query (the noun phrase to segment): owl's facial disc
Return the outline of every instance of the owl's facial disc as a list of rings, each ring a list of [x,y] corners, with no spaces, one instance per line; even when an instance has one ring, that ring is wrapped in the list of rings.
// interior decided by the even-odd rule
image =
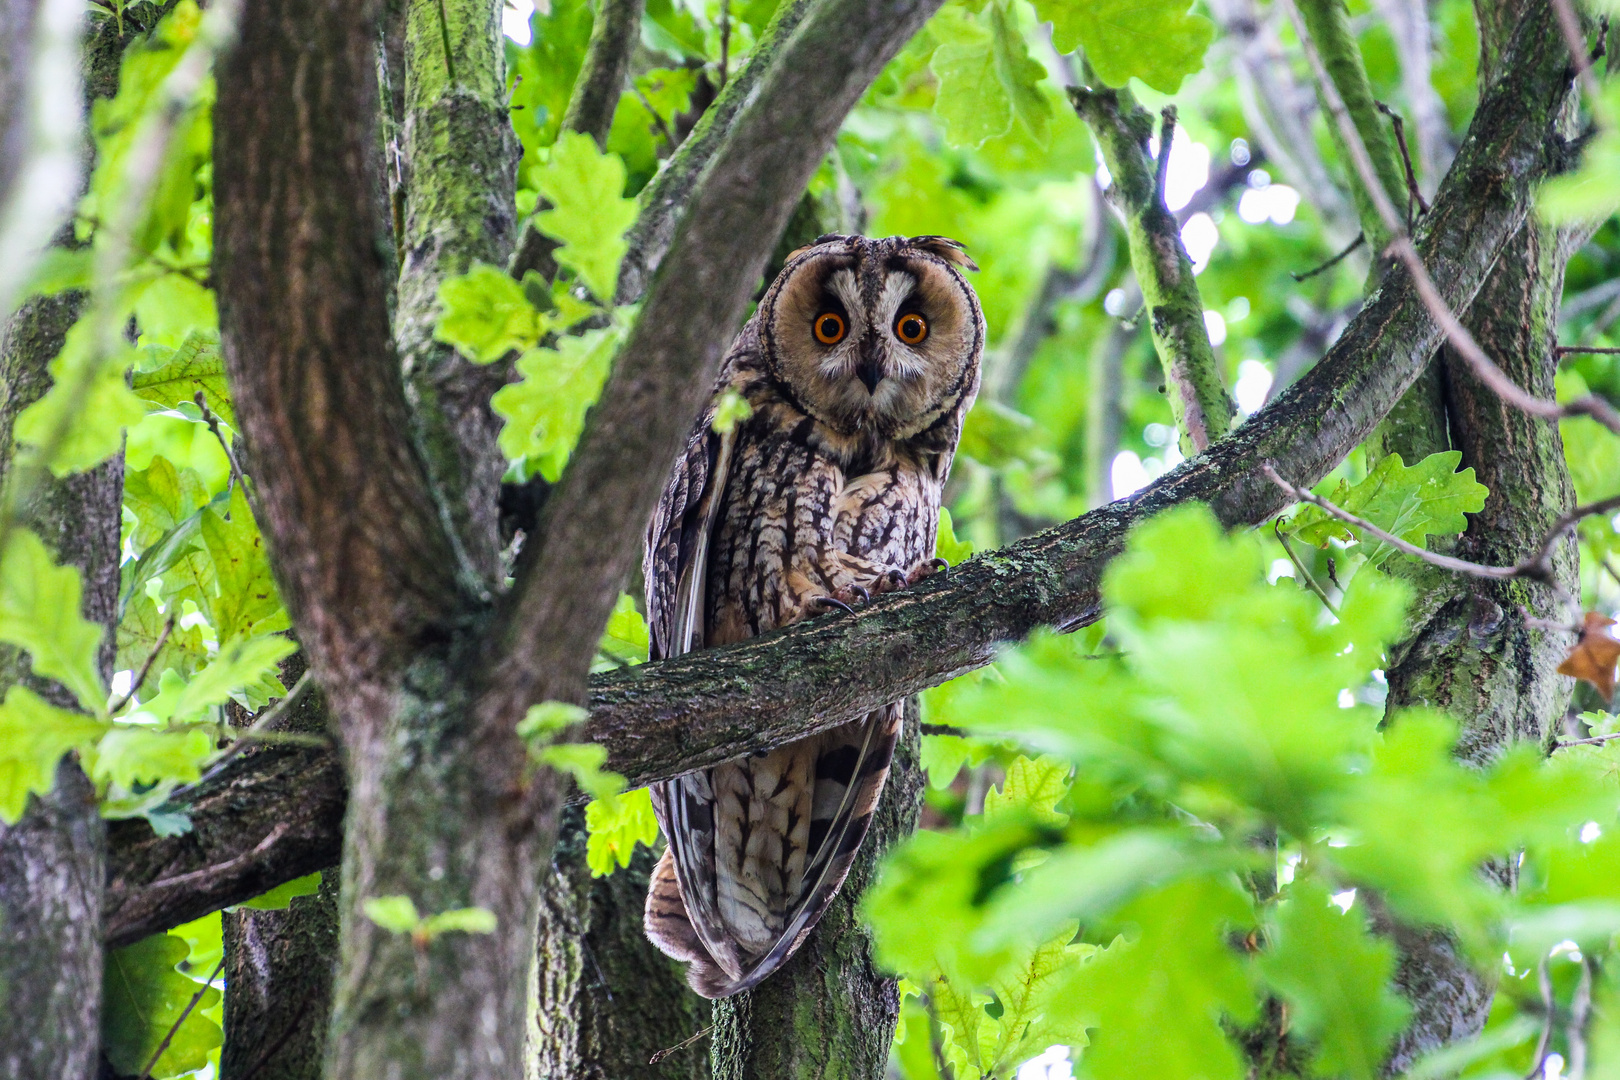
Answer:
[[[774,367],[800,404],[820,419],[845,432],[870,431],[889,437],[908,437],[953,408],[974,383],[980,337],[977,306],[962,276],[942,261],[895,250],[896,242],[861,240],[847,247],[826,246],[786,272],[767,316]]]

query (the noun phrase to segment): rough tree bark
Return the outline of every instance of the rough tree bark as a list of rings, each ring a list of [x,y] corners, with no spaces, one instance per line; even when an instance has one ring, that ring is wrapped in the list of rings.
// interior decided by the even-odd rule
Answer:
[[[855,618],[829,617],[722,649],[708,650],[594,679],[591,717],[582,734],[608,747],[610,766],[642,784],[796,739],[991,661],[998,647],[1042,625],[1074,629],[1097,617],[1099,575],[1134,523],[1189,498],[1209,502],[1228,524],[1256,523],[1281,509],[1285,496],[1255,471],[1261,461],[1275,461],[1292,482],[1313,483],[1365,437],[1438,347],[1441,337],[1403,271],[1396,268],[1319,364],[1226,438],[1132,497],[968,563],[912,589],[881,598]],[[306,799],[341,803],[340,775],[321,752],[283,750],[256,769],[233,768],[184,797],[206,845],[123,834],[110,867],[111,935],[139,935],[253,895],[281,880],[316,869],[336,841],[336,819],[287,804],[289,775],[301,775]],[[1567,66],[1544,5],[1515,38],[1503,78],[1484,96],[1451,172],[1419,231],[1418,244],[1447,304],[1466,310],[1499,253],[1525,219],[1535,182],[1568,159],[1552,128],[1568,87]],[[288,837],[272,836],[273,824],[290,809],[297,817]],[[220,813],[226,787],[240,827]],[[190,873],[184,890],[160,883]]]

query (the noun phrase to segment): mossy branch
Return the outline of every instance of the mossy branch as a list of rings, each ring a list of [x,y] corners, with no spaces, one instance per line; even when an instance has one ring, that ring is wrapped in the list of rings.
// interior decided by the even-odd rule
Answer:
[[[625,82],[631,56],[638,39],[645,0],[599,0],[585,57],[562,122],[562,129],[590,134],[600,147],[604,147]]]
[[[1345,0],[1298,0],[1295,23],[1298,34],[1310,37],[1371,158],[1382,191],[1395,206],[1403,205],[1408,195],[1404,172],[1389,123],[1379,112],[1362,56],[1351,27]],[[1359,172],[1351,169],[1349,179],[1363,231],[1375,252],[1382,253],[1393,236]],[[1338,128],[1330,121],[1328,126],[1342,158],[1348,162],[1350,153]]]
[[[1190,259],[1180,239],[1180,226],[1163,201],[1163,166],[1168,162],[1175,120],[1174,107],[1165,109],[1158,170],[1147,153],[1153,118],[1126,89],[1070,87],[1069,93],[1077,113],[1091,130],[1113,180],[1108,193],[1123,214],[1132,264],[1148,311],[1152,338],[1163,368],[1172,411],[1181,435],[1181,450],[1186,457],[1200,452],[1227,432],[1233,411],[1203,319],[1203,307]]]

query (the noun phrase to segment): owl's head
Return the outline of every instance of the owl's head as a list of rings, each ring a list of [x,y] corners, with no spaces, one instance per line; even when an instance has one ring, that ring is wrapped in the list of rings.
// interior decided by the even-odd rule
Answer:
[[[804,411],[844,434],[870,433],[893,439],[910,438],[969,403],[977,390],[985,327],[979,303],[961,268],[978,269],[957,242],[938,236],[871,238],[830,234],[793,253],[763,298],[758,313],[763,349],[772,374]]]

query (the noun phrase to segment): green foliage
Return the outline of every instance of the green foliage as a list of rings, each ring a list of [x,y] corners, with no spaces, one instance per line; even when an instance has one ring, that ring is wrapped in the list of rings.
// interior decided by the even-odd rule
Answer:
[[[1364,904],[1342,912],[1320,883],[1296,879],[1287,902],[1279,905],[1270,931],[1271,945],[1257,965],[1263,980],[1290,1005],[1294,1031],[1318,1042],[1319,1052],[1314,1064],[1321,1073],[1371,1080],[1381,1076],[1391,1039],[1403,1029],[1411,1016],[1411,1006],[1389,988],[1395,965],[1395,948],[1389,941],[1372,938],[1365,925]]]
[[[1120,87],[1133,77],[1166,94],[1176,93],[1184,78],[1203,67],[1204,54],[1214,36],[1214,25],[1205,16],[1190,14],[1184,0],[1037,0],[1036,10],[1041,17],[1053,21],[1053,45],[1062,53],[1083,47],[1086,58],[1106,85]]]
[[[105,712],[106,693],[101,680],[97,656],[104,636],[103,628],[81,617],[83,585],[77,568],[55,566],[43,542],[31,531],[15,530],[0,555],[0,640],[28,651],[35,674],[56,680],[71,691],[85,710],[94,714]]]
[[[1045,73],[1041,65],[1031,59],[1009,5],[998,0],[976,15],[954,6],[946,7],[930,26],[939,43],[930,64],[940,83],[934,109],[944,123],[952,145],[977,147],[987,139],[1007,133],[1015,117],[1038,144],[1046,144],[1052,107],[1037,85]]]
[[[299,897],[313,895],[320,889],[322,876],[320,871],[290,880],[263,894],[236,906],[252,910],[283,910],[288,908],[293,900]]]
[[[227,424],[235,424],[217,336],[211,333],[192,330],[177,349],[169,349],[159,345],[150,347],[132,380],[132,388],[136,396],[152,406],[168,409],[193,401],[198,393],[202,393],[210,408]]]
[[[447,278],[439,285],[438,296],[443,312],[436,327],[436,339],[453,345],[467,358],[478,363],[488,363],[499,359],[511,350],[531,348],[545,336],[548,320],[529,300],[524,287],[498,268],[480,263],[463,275]]]
[[[586,806],[585,821],[588,832],[587,847],[587,864],[593,876],[604,876],[629,865],[637,843],[650,847],[656,842],[659,832],[648,789],[642,788],[619,794],[612,794],[597,798]]]
[[[627,594],[621,593],[609,618],[598,647],[598,658],[592,670],[603,670],[624,666],[631,666],[645,662],[648,658],[650,638],[645,620],[637,608],[634,599]]]
[[[1448,451],[1434,454],[1408,468],[1397,453],[1385,456],[1364,479],[1353,485],[1342,478],[1328,499],[1343,509],[1408,542],[1420,545],[1426,536],[1458,534],[1467,527],[1466,514],[1481,511],[1489,491],[1475,481],[1473,468],[1458,469],[1462,456],[1460,451]],[[1330,539],[1359,541],[1354,528],[1314,506],[1306,506],[1295,516],[1288,529],[1304,541],[1325,547]],[[1394,547],[1372,538],[1365,538],[1367,563],[1378,566],[1395,553]]]
[[[556,347],[531,349],[518,360],[517,369],[523,378],[498,390],[491,401],[495,412],[506,421],[500,436],[500,447],[507,457],[524,463],[527,473],[538,473],[550,481],[558,480],[582,432],[586,413],[598,398],[625,332],[619,325],[560,338]]]
[[[1620,81],[1606,87],[1595,111],[1602,125],[1596,136],[1584,147],[1580,167],[1572,173],[1556,177],[1544,185],[1539,200],[1541,210],[1552,220],[1562,222],[1600,220],[1614,213],[1620,204],[1620,128]]]
[[[881,960],[925,989],[960,1075],[987,1074],[1040,1048],[1038,1038],[1001,1059],[986,1054],[986,1003],[1006,1003],[1008,982],[1035,953],[1052,960],[1048,1039],[1073,1046],[1090,1037],[1076,1074],[1241,1077],[1245,1065],[1227,1031],[1252,1023],[1261,994],[1275,993],[1289,1004],[1294,1039],[1323,1075],[1375,1076],[1409,1011],[1392,987],[1393,949],[1367,933],[1364,905],[1329,907],[1325,881],[1373,891],[1399,920],[1451,926],[1476,964],[1498,963],[1506,949],[1523,971],[1567,939],[1597,950],[1620,928],[1620,843],[1607,840],[1615,818],[1612,748],[1546,760],[1531,746],[1509,752],[1480,772],[1451,757],[1452,724],[1408,713],[1380,732],[1378,712],[1356,700],[1402,627],[1405,587],[1381,574],[1357,575],[1335,620],[1289,579],[1267,585],[1263,541],[1252,533],[1225,534],[1202,506],[1168,511],[1139,528],[1104,577],[1109,635],[1121,649],[1092,659],[1097,644],[1042,637],[998,661],[1000,676],[963,688],[950,703],[950,717],[971,731],[1044,751],[1013,760],[981,816],[950,832],[921,833],[895,852],[865,902]],[[1406,529],[1460,527],[1463,511],[1448,494],[1407,508]],[[1507,851],[1525,851],[1519,894],[1493,889],[1478,871],[1486,860]],[[1240,882],[1277,866],[1281,889],[1258,904]],[[1276,836],[1277,857],[1260,859],[1255,837]],[[1398,518],[1406,499],[1366,500]],[[1442,489],[1452,483],[1454,461],[1432,471]]]
[[[561,134],[551,148],[549,160],[537,173],[537,188],[553,207],[536,214],[535,223],[541,231],[563,243],[554,253],[558,265],[573,271],[601,302],[612,302],[620,263],[628,247],[624,235],[637,216],[635,200],[622,197],[626,175],[624,165],[616,155],[602,153],[589,135],[570,132]]]
[[[107,953],[103,987],[102,1051],[121,1075],[139,1076],[166,1037],[175,1032],[150,1073],[159,1080],[199,1070],[208,1064],[209,1054],[223,1043],[223,1030],[203,1013],[221,1002],[221,991],[176,970],[192,952],[185,940],[173,934],[157,935],[127,947]]]
[[[25,687],[18,685],[9,688],[0,707],[0,821],[12,826],[23,816],[30,794],[44,794],[53,787],[58,764],[64,755],[75,749],[89,749],[104,731],[104,725],[85,716],[53,706]]]
[[[936,555],[953,566],[965,561],[972,556],[974,550],[971,542],[959,539],[956,534],[949,509],[942,507],[939,513],[939,522],[935,548]]]

